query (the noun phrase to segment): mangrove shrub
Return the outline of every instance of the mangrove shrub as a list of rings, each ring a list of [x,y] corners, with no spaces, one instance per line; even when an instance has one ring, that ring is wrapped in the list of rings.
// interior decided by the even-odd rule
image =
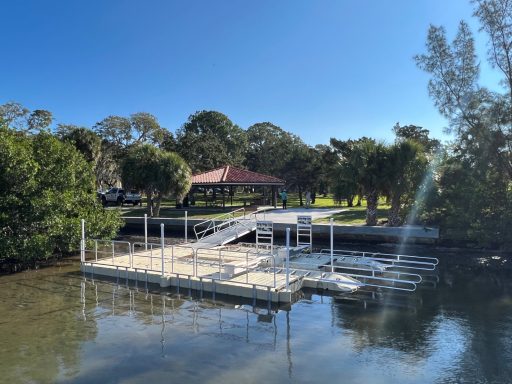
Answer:
[[[85,219],[88,236],[98,238],[110,238],[115,236],[121,224],[118,212],[103,210],[96,197],[93,171],[91,166],[77,150],[70,144],[59,141],[56,137],[44,132],[34,136],[2,127],[0,131],[0,261],[17,263],[25,267],[32,265],[53,255],[59,255],[79,249],[80,237],[80,219]]]

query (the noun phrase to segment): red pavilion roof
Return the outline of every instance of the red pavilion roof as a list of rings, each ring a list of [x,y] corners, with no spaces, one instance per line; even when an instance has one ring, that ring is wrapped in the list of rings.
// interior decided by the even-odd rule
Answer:
[[[192,185],[207,185],[209,184],[214,185],[224,184],[227,185],[284,185],[286,181],[275,177],[237,168],[232,166],[225,166],[220,168],[219,168],[192,176]]]

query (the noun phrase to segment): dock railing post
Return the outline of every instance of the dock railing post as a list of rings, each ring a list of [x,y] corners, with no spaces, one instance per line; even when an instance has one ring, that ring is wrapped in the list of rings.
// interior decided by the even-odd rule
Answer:
[[[334,253],[333,246],[333,218],[331,218],[330,221],[330,253],[331,261],[330,259],[331,265],[331,272],[334,272],[334,262],[333,251]]]
[[[80,246],[81,254],[81,261],[84,262],[85,262],[85,220],[83,219],[81,219],[81,248]]]
[[[160,224],[161,230],[161,276],[163,279],[165,271],[164,260],[164,224],[162,223]]]
[[[286,289],[288,292],[289,288],[289,266],[290,246],[290,228],[286,228]]]
[[[144,230],[145,246],[145,250],[147,250],[148,237],[147,234],[147,214],[148,213],[144,214]]]
[[[189,242],[188,241],[188,211],[185,211],[185,226],[184,230],[185,238],[185,243]]]

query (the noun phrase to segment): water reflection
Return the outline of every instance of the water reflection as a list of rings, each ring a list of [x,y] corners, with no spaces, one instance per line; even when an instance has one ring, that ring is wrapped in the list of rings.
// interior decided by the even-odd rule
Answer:
[[[96,322],[77,322],[80,309],[75,293],[80,288],[80,279],[62,274],[51,274],[35,272],[28,272],[0,278],[1,299],[0,304],[0,376],[5,383],[27,382],[50,383],[55,381],[57,377],[73,377],[79,372],[81,363],[80,348],[83,342],[94,339],[97,334]]]
[[[164,292],[123,280],[106,281],[82,276],[75,265],[1,277],[0,324],[0,376],[4,382],[77,383],[203,382],[207,383],[274,382],[436,383],[466,382],[505,383],[512,381],[512,369],[508,363],[512,358],[512,285],[510,276],[483,270],[443,269],[437,287],[406,294],[378,292],[362,292],[356,295],[329,297],[310,290],[293,306],[284,308],[268,307],[266,302],[239,301],[217,295],[196,293],[183,288]]]

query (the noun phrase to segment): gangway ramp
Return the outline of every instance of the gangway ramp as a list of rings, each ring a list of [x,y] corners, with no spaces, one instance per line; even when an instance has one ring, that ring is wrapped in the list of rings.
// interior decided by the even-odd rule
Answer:
[[[187,244],[194,248],[212,248],[218,246],[227,244],[256,230],[256,217],[258,212],[247,215],[244,208],[241,208],[194,225],[194,230],[197,242]]]

